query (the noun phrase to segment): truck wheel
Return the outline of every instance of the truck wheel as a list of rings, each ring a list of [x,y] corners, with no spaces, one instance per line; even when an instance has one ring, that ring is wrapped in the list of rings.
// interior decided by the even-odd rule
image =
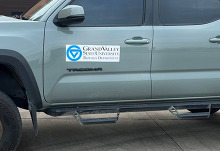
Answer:
[[[20,115],[18,110],[15,104],[14,103],[7,95],[0,91],[0,151],[12,151],[16,150],[16,149],[19,144],[21,138],[22,132],[22,124]]]
[[[208,110],[210,109],[189,109],[187,110],[193,113],[206,112],[210,111]],[[212,108],[210,113],[213,114],[215,113],[220,109],[216,108]]]

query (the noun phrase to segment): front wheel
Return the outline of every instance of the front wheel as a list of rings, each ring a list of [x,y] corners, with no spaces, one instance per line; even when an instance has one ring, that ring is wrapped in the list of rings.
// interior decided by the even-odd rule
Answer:
[[[22,133],[22,124],[20,115],[18,110],[15,104],[14,103],[7,95],[0,91],[0,151],[15,151],[17,147],[19,144]]]
[[[209,109],[186,109],[192,113],[206,112],[209,112]],[[216,108],[212,108],[210,114],[213,114],[215,113],[220,109]]]

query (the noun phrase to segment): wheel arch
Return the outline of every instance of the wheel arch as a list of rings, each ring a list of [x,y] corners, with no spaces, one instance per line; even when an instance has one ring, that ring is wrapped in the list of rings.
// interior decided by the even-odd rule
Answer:
[[[19,53],[13,50],[10,50],[0,49],[0,68],[2,72],[1,76],[5,77],[1,79],[0,80],[0,82],[4,82],[2,81],[1,80],[8,80],[11,78],[9,77],[4,76],[4,74],[9,74],[9,76],[13,76],[14,79],[8,83],[16,87],[19,85],[20,89],[19,91],[22,90],[24,94],[27,98],[26,97],[27,105],[23,104],[23,108],[27,108],[30,103],[37,109],[43,108],[42,107],[42,101],[38,86],[34,75],[26,59]],[[6,94],[9,93],[9,88],[5,88]],[[13,80],[16,81],[18,85],[13,85]],[[15,100],[15,104],[20,107],[16,99]],[[0,87],[0,89],[4,89],[1,86]],[[19,90],[17,89],[13,87],[13,89]]]

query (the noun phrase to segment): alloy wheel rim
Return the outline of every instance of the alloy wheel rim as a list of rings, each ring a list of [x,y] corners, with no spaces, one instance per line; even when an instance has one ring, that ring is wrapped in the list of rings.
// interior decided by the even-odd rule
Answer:
[[[1,141],[3,134],[3,128],[1,120],[0,122],[0,141]]]

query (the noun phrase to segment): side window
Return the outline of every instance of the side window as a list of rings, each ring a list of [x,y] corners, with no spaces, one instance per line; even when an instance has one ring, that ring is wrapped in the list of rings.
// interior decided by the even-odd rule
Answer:
[[[160,20],[163,25],[196,25],[208,23],[218,20],[220,17],[220,1],[218,0],[159,0],[159,16]]]
[[[76,25],[77,26],[131,26],[142,25],[143,23],[144,4],[144,0],[140,0],[136,1],[132,0],[76,0],[72,2],[72,5],[79,5],[83,7],[85,12],[85,19],[83,23]]]

